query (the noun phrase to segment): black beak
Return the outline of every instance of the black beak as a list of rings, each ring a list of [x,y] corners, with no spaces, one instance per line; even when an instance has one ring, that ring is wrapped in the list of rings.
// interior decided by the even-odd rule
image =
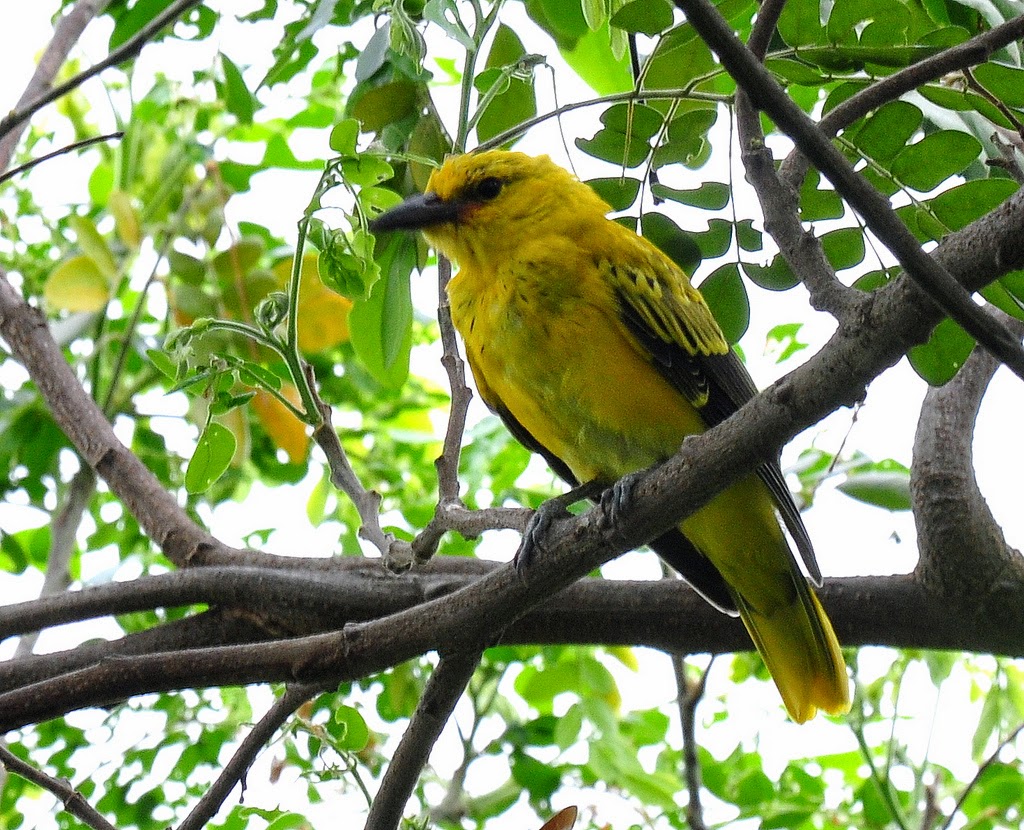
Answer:
[[[374,233],[398,230],[417,230],[457,220],[462,206],[458,201],[445,201],[435,193],[427,193],[410,197],[402,203],[378,216],[368,223],[369,230]]]

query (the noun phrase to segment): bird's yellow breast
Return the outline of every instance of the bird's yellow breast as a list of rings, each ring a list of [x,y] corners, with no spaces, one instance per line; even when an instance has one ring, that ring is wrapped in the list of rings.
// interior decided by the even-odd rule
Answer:
[[[479,390],[489,406],[506,409],[544,447],[565,462],[580,481],[598,478],[610,480],[662,460],[675,452],[685,436],[706,428],[698,413],[655,369],[620,321],[614,297],[591,254],[571,240],[548,237],[526,246],[496,269],[464,267],[449,285],[453,321],[462,336]]]

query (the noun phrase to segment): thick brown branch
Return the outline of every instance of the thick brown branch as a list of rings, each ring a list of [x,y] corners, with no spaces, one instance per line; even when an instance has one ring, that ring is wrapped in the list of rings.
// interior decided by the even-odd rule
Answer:
[[[907,272],[943,310],[1024,380],[1024,352],[1019,341],[982,311],[942,265],[922,249],[913,235],[894,212],[887,198],[858,173],[845,157],[788,96],[759,62],[736,37],[729,25],[709,0],[675,0],[699,34],[717,54],[725,67],[756,106],[770,116],[791,138],[863,218],[868,227],[889,249]]]
[[[975,422],[983,396],[998,364],[989,354],[976,349],[956,377],[943,387],[928,391],[918,424],[913,453],[911,489],[920,556],[916,574],[936,595],[970,608],[979,616],[999,615],[1005,589],[1024,580],[1024,558],[1005,539],[978,486],[973,467],[973,443]],[[1022,325],[1010,321],[1019,332]]]
[[[50,334],[43,315],[24,301],[6,279],[6,275],[0,273],[0,333],[15,355],[28,371],[58,424],[78,450],[80,455],[102,478],[138,520],[147,533],[172,561],[181,566],[187,565],[210,548],[225,548],[192,521],[151,472],[119,440],[104,415],[85,391]]]
[[[112,704],[135,694],[208,686],[242,685],[260,682],[337,682],[364,677],[431,650],[447,654],[471,649],[493,630],[493,621],[512,618],[526,597],[545,589],[525,589],[511,566],[499,566],[487,577],[469,581],[457,592],[378,620],[347,625],[343,630],[305,637],[222,646],[174,642],[158,652],[145,647],[133,655],[114,655],[114,648],[132,638],[112,643],[106,657],[93,651],[88,665],[71,670],[66,658],[78,656],[77,652],[54,655],[45,678],[24,686],[30,678],[7,663],[3,686],[13,689],[0,695],[0,732],[86,707]],[[721,653],[749,649],[751,644],[741,624],[717,611],[679,582],[583,583],[545,602],[504,631],[502,643],[640,645],[678,653]],[[959,614],[942,603],[912,576],[842,578],[827,582],[820,594],[844,645],[878,644],[897,647],[959,649],[1024,657],[1024,583],[1008,587],[1006,615],[1016,615],[1011,624],[993,625],[988,618]],[[252,626],[239,617],[231,634],[219,633],[219,643],[255,636]],[[535,566],[546,570],[550,557]],[[172,624],[182,631],[187,620]],[[33,666],[47,658],[29,658]],[[216,617],[210,630],[217,634]]]

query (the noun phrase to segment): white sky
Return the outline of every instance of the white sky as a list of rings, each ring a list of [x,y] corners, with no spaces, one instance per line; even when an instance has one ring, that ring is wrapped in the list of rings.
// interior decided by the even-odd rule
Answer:
[[[853,501],[826,484],[805,519],[827,576],[901,572],[912,569],[916,556],[910,514],[892,514]],[[851,413],[844,409],[797,439],[783,458],[790,464],[799,450],[812,444],[835,452],[849,432],[847,444],[877,459],[892,457],[908,466],[918,409],[925,387],[904,361],[875,382],[851,430]],[[975,442],[975,460],[981,486],[1012,544],[1024,543],[1024,511],[1020,510],[1019,470],[1024,466],[1019,430],[1024,394],[1023,386],[1003,369],[997,376],[981,414]],[[854,746],[849,731],[820,720],[812,727],[797,727],[782,718],[772,689],[753,686],[731,691],[732,718],[706,739],[713,753],[725,754],[757,725],[762,729],[761,749],[778,748],[776,760]],[[244,503],[218,508],[210,526],[226,542],[235,543],[271,514],[280,527],[268,546],[273,550],[336,552],[336,530],[311,528],[305,517],[305,501],[319,473],[294,489],[288,509],[280,492],[256,486]],[[786,314],[786,321],[802,314],[804,339],[820,346],[832,328],[831,320],[806,308],[794,312],[793,291],[780,296],[751,287],[752,322],[742,345],[758,385],[769,383],[801,358],[779,367],[763,355],[766,331]],[[228,221],[249,220],[264,223],[293,240],[294,221],[306,203],[316,177],[288,171],[256,176],[252,193],[232,200]],[[32,63],[51,32],[49,20],[56,1],[19,4],[16,24],[0,29],[0,62],[6,82],[0,90],[0,111],[10,110],[31,74]],[[974,717],[962,714],[969,690],[962,676],[947,688],[937,718],[944,725],[932,738],[931,755],[965,776],[974,771],[964,761]],[[641,672],[634,674],[612,665],[629,707],[663,706],[674,715],[672,673],[664,656],[640,650]],[[57,211],[80,198],[86,180],[69,174],[71,164],[39,171],[39,194]],[[244,37],[233,37],[227,28],[221,34],[223,50],[239,65],[264,62],[272,44],[249,30]],[[611,576],[658,575],[657,563],[652,555],[627,555],[604,569]],[[187,71],[187,61],[167,61],[168,46],[145,51],[137,71]],[[548,152],[565,164],[558,135],[538,130],[519,145],[526,152]],[[37,593],[41,579],[29,574],[23,578],[0,577],[0,593],[14,600]],[[112,577],[116,559],[100,553],[89,557],[82,567],[89,580],[103,581]],[[34,526],[45,519],[38,514],[0,505],[0,527]],[[570,142],[575,135],[591,136],[596,128],[598,109],[564,120]],[[932,719],[924,716],[899,726],[913,734],[912,746],[923,753]],[[450,770],[457,761],[456,738],[449,730],[434,758],[439,767]],[[578,794],[576,804],[598,806],[598,821],[609,820],[612,800],[591,792]],[[106,33],[90,32],[83,45],[88,64],[104,55]],[[417,305],[431,314],[436,290],[430,279],[417,280]],[[532,24],[522,15],[515,28],[531,51],[549,51],[543,40],[531,42]],[[559,102],[593,96],[583,85],[565,81],[559,87]],[[493,827],[517,827],[532,814],[520,805]],[[866,650],[861,661],[882,671],[890,656],[883,650]],[[415,370],[440,377],[433,354],[417,354]],[[249,793],[250,802],[273,806],[282,791],[267,793],[254,786]],[[538,75],[541,110],[551,104],[549,74]],[[729,685],[726,661],[720,661],[712,696]],[[680,222],[701,231],[707,216],[691,211]],[[911,677],[905,699],[915,700],[915,689],[930,695],[928,682],[915,685]],[[586,177],[591,162],[577,152],[573,159],[581,176]],[[487,788],[485,763],[474,771],[481,790]],[[695,187],[700,178],[692,174],[672,185]],[[512,547],[495,544],[491,554],[510,557]],[[307,156],[327,155],[325,136],[322,147],[309,146]],[[64,637],[51,634],[42,642],[56,648]],[[922,714],[932,708],[932,700],[916,698]],[[14,646],[9,641],[0,650],[0,656],[9,656]],[[180,415],[180,402],[164,402]],[[734,716],[738,704],[750,717]],[[485,414],[477,401],[473,416]],[[101,100],[98,87],[93,87],[93,100]],[[519,5],[511,4],[509,14],[519,13]],[[751,194],[740,202],[757,204]],[[263,781],[259,770],[249,780]],[[728,140],[723,128],[718,140]],[[46,122],[45,112],[35,122]]]

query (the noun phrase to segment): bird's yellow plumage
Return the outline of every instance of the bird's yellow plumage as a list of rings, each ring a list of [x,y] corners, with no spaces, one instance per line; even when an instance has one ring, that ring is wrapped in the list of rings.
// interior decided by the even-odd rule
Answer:
[[[460,266],[448,287],[453,321],[461,334],[480,394],[525,445],[540,453],[571,483],[614,480],[672,456],[686,436],[701,432],[727,417],[756,392],[743,366],[729,348],[707,305],[682,271],[655,246],[606,216],[610,208],[588,187],[545,157],[493,151],[451,158],[431,178],[425,193],[382,215],[370,226],[376,231],[419,228],[436,247]],[[776,463],[734,485],[651,545],[716,605],[740,615],[773,676],[792,718],[803,723],[820,708],[836,714],[850,709],[844,661],[830,623],[797,563],[779,521],[777,509],[814,576],[818,576],[810,542]]]

